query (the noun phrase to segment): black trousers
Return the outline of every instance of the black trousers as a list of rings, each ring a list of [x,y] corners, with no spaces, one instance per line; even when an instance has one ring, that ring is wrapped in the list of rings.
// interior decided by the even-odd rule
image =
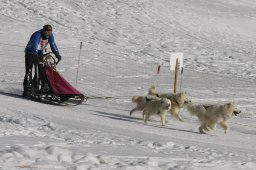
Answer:
[[[23,86],[24,92],[31,90],[32,86],[36,86],[36,78],[35,80],[32,76],[33,69],[32,71],[34,65],[37,64],[38,66],[39,80],[41,80],[43,82],[47,82],[46,73],[45,75],[44,66],[41,62],[40,64],[40,59],[36,56],[34,56],[30,54],[25,54],[25,78],[24,76]]]

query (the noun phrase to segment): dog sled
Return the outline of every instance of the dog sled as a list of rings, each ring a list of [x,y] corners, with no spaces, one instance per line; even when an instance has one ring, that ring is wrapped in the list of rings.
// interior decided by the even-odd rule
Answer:
[[[35,64],[34,70],[35,70],[34,76],[32,81],[30,97],[31,99],[42,102],[51,104],[66,105],[78,105],[82,103],[88,99],[80,92],[75,88],[60,75],[56,69],[58,62],[57,63],[54,57],[53,57],[51,52],[50,52],[43,55],[38,64]],[[41,70],[39,70],[39,64],[43,64],[40,66]],[[44,76],[44,78],[43,78],[39,76]]]

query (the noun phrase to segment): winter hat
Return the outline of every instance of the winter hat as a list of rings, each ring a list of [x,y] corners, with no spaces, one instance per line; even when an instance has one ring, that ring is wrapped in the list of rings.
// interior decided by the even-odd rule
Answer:
[[[43,27],[43,31],[52,31],[52,26],[50,25],[44,25]]]

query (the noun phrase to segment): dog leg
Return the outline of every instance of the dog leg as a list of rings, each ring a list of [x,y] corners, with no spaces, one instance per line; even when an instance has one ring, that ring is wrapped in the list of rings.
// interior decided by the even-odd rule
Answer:
[[[205,125],[204,124],[203,130],[209,131],[208,127]]]
[[[145,123],[147,126],[147,122],[150,116],[149,115],[149,114],[143,112],[144,121],[144,125]]]
[[[212,130],[216,128],[216,123],[212,123],[214,122],[210,123],[209,122],[208,127],[210,127]]]
[[[203,131],[203,127],[206,126],[202,124],[199,128],[199,132],[202,134],[207,134]]]
[[[164,114],[160,114],[161,122],[162,122],[162,126],[163,126],[167,125],[164,123],[166,123]]]
[[[175,110],[171,110],[170,113],[176,118],[180,121],[182,122],[183,121],[179,113],[179,111]]]
[[[133,113],[133,112],[137,110],[137,107],[136,107],[130,111],[130,117]]]
[[[183,122],[183,120],[180,115],[176,113],[177,114],[174,114],[175,119],[176,118],[181,122]]]
[[[224,122],[219,123],[220,126],[224,128],[225,131],[224,132],[226,135],[229,129],[229,124],[228,126],[227,122],[223,121]]]
[[[143,112],[142,117],[143,120],[145,120],[145,112]]]
[[[183,120],[179,114],[176,115],[176,116],[179,120],[179,121],[183,122]]]

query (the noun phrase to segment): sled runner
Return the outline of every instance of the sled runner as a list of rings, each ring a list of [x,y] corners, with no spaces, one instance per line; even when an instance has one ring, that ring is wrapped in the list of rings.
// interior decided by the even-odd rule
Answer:
[[[35,70],[34,77],[32,82],[31,95],[31,99],[33,99],[41,102],[57,104],[62,105],[76,105],[81,104],[84,100],[88,99],[81,93],[76,89],[61,76],[56,69],[56,66],[58,63],[52,55],[51,51],[50,53],[45,54],[40,60],[39,64],[43,64],[42,70],[39,70],[39,68],[37,64],[35,64]]]

